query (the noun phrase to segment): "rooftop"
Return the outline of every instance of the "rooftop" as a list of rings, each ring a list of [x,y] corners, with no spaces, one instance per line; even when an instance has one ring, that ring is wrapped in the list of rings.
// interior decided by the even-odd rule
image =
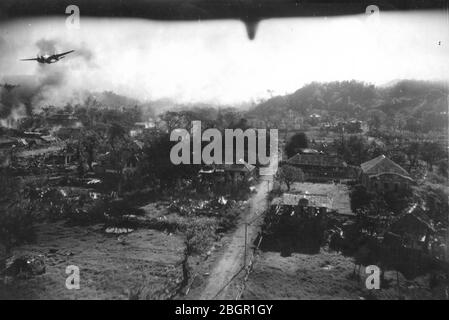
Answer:
[[[364,173],[370,176],[375,176],[383,174],[396,174],[402,176],[406,178],[411,179],[411,178],[408,172],[400,166],[385,156],[381,155],[373,159],[361,164],[361,168]]]
[[[236,172],[249,173],[253,171],[256,167],[252,165],[245,163],[241,163],[243,164],[218,164],[206,165],[201,168],[199,172],[201,174],[223,173],[226,172]]]
[[[285,205],[294,206],[298,205],[299,201],[302,199],[308,199],[308,206],[315,207],[324,207],[330,209],[332,208],[332,200],[325,194],[310,194],[306,193],[302,194],[298,194],[284,193],[281,197],[275,198],[272,203],[274,205]]]
[[[325,167],[346,167],[347,165],[345,162],[336,156],[327,155],[318,153],[318,154],[314,153],[300,154],[299,153],[287,160],[287,164],[296,165],[309,165]]]
[[[432,223],[430,218],[427,216],[422,207],[416,204],[415,204],[405,212],[399,215],[394,222],[391,227],[392,231],[401,234],[405,232],[413,232],[427,230],[435,233],[435,229]]]
[[[215,165],[215,171],[219,172],[222,171],[233,172],[231,171],[238,172],[250,172],[254,170],[255,168],[255,166],[245,163],[241,164],[219,164]]]

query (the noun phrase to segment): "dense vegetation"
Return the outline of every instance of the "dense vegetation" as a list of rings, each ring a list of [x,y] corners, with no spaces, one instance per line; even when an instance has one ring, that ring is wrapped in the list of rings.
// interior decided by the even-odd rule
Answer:
[[[269,125],[275,126],[291,115],[308,116],[315,112],[323,116],[325,120],[355,118],[368,121],[371,129],[393,129],[427,133],[433,131],[447,130],[447,97],[448,91],[445,85],[441,83],[408,80],[400,81],[389,87],[379,87],[354,80],[350,81],[323,83],[312,83],[305,86],[293,93],[288,95],[274,97],[260,104],[250,111],[248,115],[264,120]]]

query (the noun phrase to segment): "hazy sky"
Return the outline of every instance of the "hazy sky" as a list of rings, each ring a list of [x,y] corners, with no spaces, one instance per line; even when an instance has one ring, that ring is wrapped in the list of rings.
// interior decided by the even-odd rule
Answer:
[[[38,78],[45,74],[55,72],[64,73],[64,80],[59,90],[68,96],[82,90],[100,91],[108,90],[144,100],[163,98],[172,98],[180,102],[205,102],[232,103],[267,97],[270,89],[276,94],[292,92],[309,82],[358,79],[380,85],[400,78],[439,80],[447,80],[449,76],[449,26],[447,14],[440,12],[388,14],[380,12],[379,17],[369,17],[365,15],[335,18],[306,18],[265,20],[260,23],[255,40],[249,41],[243,24],[237,21],[185,22],[186,23],[122,19],[90,19],[81,17],[81,28],[77,30],[65,28],[65,18],[15,20],[0,25],[0,81],[26,75]],[[78,50],[57,64],[40,66],[35,62],[20,62],[19,58],[33,58],[38,53],[52,53],[53,49],[60,52],[72,49]]]

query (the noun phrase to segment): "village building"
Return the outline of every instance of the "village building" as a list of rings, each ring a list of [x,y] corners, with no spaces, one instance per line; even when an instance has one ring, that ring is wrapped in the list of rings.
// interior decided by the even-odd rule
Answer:
[[[247,119],[246,117],[246,122],[249,127],[254,128],[266,128],[267,126],[266,122],[263,120],[256,117],[248,117]]]
[[[362,121],[354,119],[349,119],[351,120],[344,120],[338,121],[335,123],[323,123],[320,127],[321,130],[323,130],[331,132],[337,132],[351,134],[361,133],[363,131],[364,127],[363,128],[364,123]]]
[[[68,113],[56,113],[58,114],[53,114],[47,117],[47,122],[51,125],[55,126],[72,127],[77,127],[82,126],[82,125],[78,118]]]
[[[323,153],[315,149],[311,148],[300,148],[296,150],[299,151],[296,153],[303,154],[318,154]]]
[[[270,213],[270,222],[264,229],[263,233],[262,248],[271,251],[280,251],[282,256],[288,256],[293,252],[307,253],[312,254],[318,252],[323,244],[327,213],[331,211],[332,201],[326,194],[313,194],[303,193],[297,194],[285,193],[280,197],[276,198],[271,202]]]
[[[382,192],[408,190],[414,181],[406,170],[385,156],[380,156],[361,164],[361,171],[360,178],[362,185],[364,185],[368,191],[377,191]]]
[[[310,193],[298,194],[284,193],[280,198],[276,198],[272,201],[272,205],[279,207],[279,208],[287,206],[289,207],[297,213],[302,214],[306,213],[312,216],[319,214],[324,214],[328,212],[332,209],[332,199],[325,194],[308,194]]]
[[[422,250],[428,252],[431,238],[436,232],[430,220],[426,215],[421,207],[415,204],[405,212],[397,217],[395,221],[392,224],[389,231],[400,236],[405,247]]]
[[[112,154],[109,152],[98,156],[97,161],[92,163],[93,170],[97,175],[101,176],[107,173],[114,174],[121,170],[125,175],[132,175],[136,173],[139,160],[138,156],[136,154],[126,151],[122,153],[121,159],[118,160],[113,158]],[[119,164],[115,163],[119,160]]]
[[[135,122],[131,129],[129,133],[131,137],[135,137],[144,133],[145,130],[148,130],[156,128],[156,122],[150,118],[148,121],[144,122]]]
[[[321,123],[323,119],[322,116],[316,113],[312,113],[314,114],[309,115],[308,122],[310,125],[315,126]]]
[[[298,153],[286,161],[287,164],[293,166],[300,168],[304,173],[306,181],[324,181],[346,179],[350,179],[353,177],[352,170],[346,163],[337,156],[314,152],[310,152],[309,148],[306,153]]]
[[[24,143],[25,146],[29,148],[33,147],[37,145],[43,145],[47,142],[41,137],[45,135],[46,134],[42,132],[32,131],[26,131],[20,134],[23,138],[22,139],[27,143]]]
[[[255,166],[245,163],[240,164],[214,164],[209,166],[205,166],[198,172],[202,177],[207,178],[221,179],[225,182],[232,181],[232,183],[237,184],[241,182],[248,181],[256,177],[257,173],[257,169]]]

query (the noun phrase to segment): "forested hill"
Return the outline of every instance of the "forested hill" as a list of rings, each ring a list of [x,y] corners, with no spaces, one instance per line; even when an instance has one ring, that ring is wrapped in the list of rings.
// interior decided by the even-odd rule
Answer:
[[[448,90],[445,83],[410,80],[400,80],[388,86],[380,87],[356,81],[350,81],[323,83],[311,83],[288,95],[274,97],[257,105],[248,112],[248,116],[275,122],[276,118],[281,119],[293,114],[300,116],[307,116],[314,113],[333,118],[355,118],[367,121],[371,113],[375,112],[388,119],[400,118],[411,125],[419,125],[421,130],[426,131],[431,128],[436,129],[447,126],[447,112],[448,107],[447,100]]]

